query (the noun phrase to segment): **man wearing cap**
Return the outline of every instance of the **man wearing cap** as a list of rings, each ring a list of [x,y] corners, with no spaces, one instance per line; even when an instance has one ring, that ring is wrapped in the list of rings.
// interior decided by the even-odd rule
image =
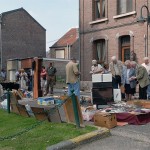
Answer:
[[[75,58],[71,58],[71,59],[67,65],[66,66],[66,82],[68,86],[68,94],[69,96],[73,93],[70,91],[74,90],[74,94],[78,97],[78,100],[80,100],[80,90],[79,81],[79,77],[80,73],[77,66],[76,60]]]
[[[51,88],[50,93],[51,94],[53,94],[53,88],[55,84],[55,76],[57,71],[55,67],[54,68],[52,61],[51,63],[50,61],[49,66],[46,70],[47,78],[46,76],[47,80],[46,91],[45,95],[47,95],[49,92],[49,86]]]

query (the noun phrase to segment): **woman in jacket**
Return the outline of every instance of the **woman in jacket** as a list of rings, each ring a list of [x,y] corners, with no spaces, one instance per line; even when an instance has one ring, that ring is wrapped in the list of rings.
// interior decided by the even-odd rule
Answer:
[[[136,86],[136,80],[132,78],[136,76],[136,72],[134,68],[131,67],[130,60],[126,60],[125,62],[125,66],[123,68],[122,83],[125,88],[126,100],[131,100],[132,95],[134,95]]]

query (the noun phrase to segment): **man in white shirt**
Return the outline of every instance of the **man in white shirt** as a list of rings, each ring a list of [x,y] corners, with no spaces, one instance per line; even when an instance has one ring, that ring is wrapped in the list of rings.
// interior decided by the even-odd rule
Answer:
[[[144,63],[141,65],[145,67],[148,73],[148,74],[150,78],[150,67],[149,58],[148,57],[144,57]],[[147,90],[148,99],[150,100],[150,85],[148,85]]]

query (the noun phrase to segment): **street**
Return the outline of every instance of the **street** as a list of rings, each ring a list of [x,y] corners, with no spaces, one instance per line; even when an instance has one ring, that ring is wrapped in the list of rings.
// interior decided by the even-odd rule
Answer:
[[[111,129],[111,134],[113,134],[109,137],[104,138],[93,142],[82,145],[74,149],[75,150],[150,150],[150,122],[149,124],[143,125],[129,125],[122,127],[118,127]]]

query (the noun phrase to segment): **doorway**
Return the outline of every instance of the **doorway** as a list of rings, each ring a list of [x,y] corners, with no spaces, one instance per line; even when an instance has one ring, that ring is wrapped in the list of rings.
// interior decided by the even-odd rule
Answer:
[[[126,36],[122,36],[120,40],[121,46],[121,50],[120,48],[121,54],[120,52],[121,56],[122,57],[120,57],[122,62],[125,62],[126,60],[130,60],[130,36],[128,35]]]
[[[125,62],[126,60],[130,60],[130,47],[128,46],[126,47],[122,47],[122,61]]]

